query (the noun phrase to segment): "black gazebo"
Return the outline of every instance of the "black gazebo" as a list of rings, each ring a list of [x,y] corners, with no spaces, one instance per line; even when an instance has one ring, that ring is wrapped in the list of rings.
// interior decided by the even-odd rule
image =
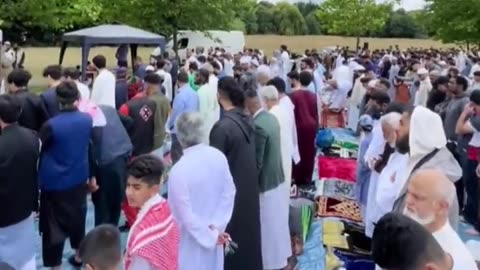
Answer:
[[[163,36],[126,25],[101,25],[83,29],[63,34],[63,42],[60,53],[59,64],[62,64],[66,49],[70,43],[80,44],[82,49],[82,58],[81,63],[82,75],[82,79],[85,79],[86,73],[85,74],[90,48],[96,46],[109,46],[127,44],[130,46],[131,57],[132,61],[132,69],[134,60],[136,58],[138,45],[155,46],[160,46],[160,48],[164,49],[166,42],[165,38]]]

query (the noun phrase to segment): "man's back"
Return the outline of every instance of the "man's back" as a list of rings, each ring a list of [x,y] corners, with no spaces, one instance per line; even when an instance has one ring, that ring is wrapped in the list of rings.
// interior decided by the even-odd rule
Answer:
[[[40,97],[26,89],[15,92],[14,94],[20,101],[22,105],[22,110],[19,117],[18,123],[22,126],[33,130],[38,131],[45,121],[48,120],[48,114],[42,101]]]
[[[37,188],[37,165],[40,149],[39,140],[32,130],[13,124],[3,129],[0,138],[0,149],[3,149],[0,153],[0,195],[0,204],[6,207],[0,216],[0,228],[17,223],[27,218],[36,208],[38,191]]]

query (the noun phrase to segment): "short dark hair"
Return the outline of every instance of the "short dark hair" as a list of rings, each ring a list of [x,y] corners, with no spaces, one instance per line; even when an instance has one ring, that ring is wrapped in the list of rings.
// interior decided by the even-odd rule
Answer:
[[[256,90],[252,89],[247,89],[245,92],[245,94],[246,98],[251,99],[258,99],[258,94]]]
[[[62,81],[56,88],[56,93],[58,100],[61,104],[73,104],[79,98],[80,94],[77,87],[76,83],[69,81]]]
[[[313,80],[313,76],[312,76],[311,72],[306,71],[302,71],[299,75],[299,79],[300,83],[303,87],[307,87],[312,81]]]
[[[304,62],[309,68],[313,69],[315,68],[315,64],[313,60],[314,59],[307,57],[309,58],[305,58],[301,61]]]
[[[388,94],[382,91],[374,91],[370,96],[370,98],[380,104],[389,104],[391,100]]]
[[[279,77],[274,77],[274,78],[268,81],[267,84],[269,86],[271,85],[275,87],[279,93],[285,93],[286,91],[286,85],[284,80]]]
[[[244,94],[239,85],[235,80],[234,78],[227,76],[222,78],[218,81],[218,91],[220,95],[226,98],[236,107],[242,107],[244,106],[245,98]]]
[[[216,61],[211,61],[210,64],[212,65],[213,69],[220,70],[221,68],[220,64]]]
[[[374,229],[372,240],[372,255],[374,262],[382,268],[387,269],[417,269],[427,263],[440,261],[444,258],[445,253],[441,247],[436,241],[431,233],[426,230],[423,226],[406,216],[399,213],[388,213],[379,220]]]
[[[49,77],[53,79],[54,80],[60,80],[62,76],[62,70],[61,66],[57,65],[50,65],[46,67],[43,72],[43,77]]]
[[[205,63],[207,59],[206,58],[204,55],[199,55],[197,58],[198,62],[203,63]]]
[[[15,96],[11,95],[0,95],[0,119],[5,123],[9,124],[17,122],[19,118],[21,111],[22,106],[20,101]]]
[[[32,77],[32,76],[28,71],[21,69],[16,69],[14,70],[8,74],[7,79],[7,83],[12,84],[12,82],[15,86],[20,87],[26,87]]]
[[[480,76],[480,71],[476,71],[472,74],[475,76]]]
[[[99,69],[105,68],[107,64],[106,59],[103,55],[96,55],[92,60],[93,64]]]
[[[299,80],[299,73],[296,71],[292,71],[288,73],[287,76],[289,78],[292,80]]]
[[[474,89],[471,93],[470,97],[470,101],[475,104],[478,105],[480,105],[480,89]]]
[[[204,68],[200,68],[197,73],[196,76],[198,76],[202,77],[205,81],[205,82],[209,82],[208,81],[210,74],[208,70]]]
[[[83,263],[91,265],[95,269],[104,270],[113,268],[120,264],[122,259],[121,239],[119,230],[114,226],[105,224],[97,227],[92,230],[85,236],[80,245],[79,250],[79,255]]]
[[[462,85],[463,91],[466,91],[467,90],[469,85],[468,81],[465,77],[461,76],[456,76],[455,81],[456,79],[456,84],[458,85]]]
[[[379,81],[379,83],[384,85],[387,89],[390,89],[391,85],[391,84],[387,79],[383,78],[382,77]]]
[[[132,160],[128,167],[128,174],[146,183],[151,186],[155,185],[159,185],[164,172],[164,166],[162,161],[158,158],[150,154],[145,154],[139,156]]]
[[[397,112],[398,113],[403,114],[407,108],[406,107],[404,104],[397,102],[392,102],[387,106],[386,110],[386,114],[393,112]]]
[[[182,71],[179,72],[177,76],[177,81],[183,83],[187,83],[189,82],[189,78],[188,73],[182,70]]]
[[[163,69],[166,64],[166,61],[163,59],[159,59],[156,63],[157,68],[159,69]]]
[[[70,67],[71,68],[65,68],[63,71],[63,75],[64,77],[68,77],[74,80],[75,80],[79,79],[80,75],[80,71],[78,69]]]
[[[189,70],[193,70],[196,71],[198,70],[198,66],[196,62],[190,62],[189,65]]]
[[[162,79],[159,74],[153,73],[149,73],[145,75],[144,81],[147,83],[155,85],[160,85],[162,83]]]

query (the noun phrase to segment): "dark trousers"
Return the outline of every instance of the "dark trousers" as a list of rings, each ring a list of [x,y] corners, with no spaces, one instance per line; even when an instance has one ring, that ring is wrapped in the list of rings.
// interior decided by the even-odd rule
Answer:
[[[81,242],[85,234],[85,228],[87,205],[86,199],[87,193],[86,185],[83,183],[63,191],[42,191],[40,198],[40,220],[39,225],[42,238],[42,256],[45,267],[51,267],[60,266],[62,262],[62,257],[65,241],[69,237],[72,249],[78,249]]]
[[[172,164],[174,164],[180,159],[183,154],[183,150],[181,145],[180,144],[176,135],[177,134],[171,134],[172,145],[171,146],[171,154]]]
[[[462,178],[458,180],[455,184],[458,202],[459,204],[459,209],[460,213],[458,214],[461,214],[463,207],[464,209],[465,190],[463,176]],[[465,163],[466,163],[466,157],[463,157],[457,153],[457,144],[448,142],[450,143],[447,143],[447,148],[452,154],[461,167],[463,168]]]
[[[478,224],[479,200],[480,199],[479,194],[479,180],[477,176],[475,171],[478,164],[478,162],[474,160],[468,160],[464,169],[464,176],[463,178],[465,186],[467,196],[466,203],[464,209],[464,217],[467,222],[472,224],[480,225]]]
[[[124,198],[127,174],[127,157],[122,156],[105,165],[98,167],[96,177],[99,188],[96,192],[92,194],[92,199],[95,209],[95,226],[102,224],[111,224],[117,227],[121,212],[121,204]]]

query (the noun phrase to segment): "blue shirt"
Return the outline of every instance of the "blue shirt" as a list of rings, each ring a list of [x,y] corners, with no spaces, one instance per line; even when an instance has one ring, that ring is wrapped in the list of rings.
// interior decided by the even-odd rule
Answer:
[[[172,134],[176,133],[175,123],[178,116],[185,112],[195,112],[199,110],[199,101],[197,93],[187,84],[180,88],[177,94],[174,99],[172,111],[168,124],[168,128],[171,130]]]

